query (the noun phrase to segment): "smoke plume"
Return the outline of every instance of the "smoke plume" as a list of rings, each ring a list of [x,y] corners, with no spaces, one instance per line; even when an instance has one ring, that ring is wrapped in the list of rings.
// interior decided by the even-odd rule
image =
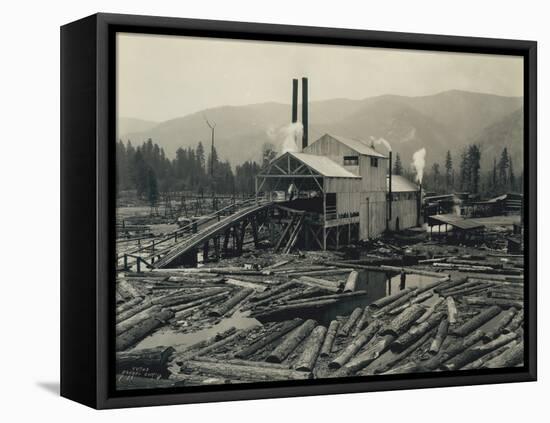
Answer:
[[[300,152],[301,150],[298,146],[298,142],[302,139],[303,129],[302,123],[296,122],[297,123],[292,123],[280,129],[280,131],[284,138],[282,145],[282,153],[289,152]]]
[[[426,148],[422,148],[421,149],[417,151],[413,154],[412,159],[413,160],[412,165],[414,168],[416,172],[416,178],[417,182],[422,183],[424,169],[425,167]]]
[[[375,144],[378,145],[382,144],[383,145],[387,148],[388,151],[392,151],[392,148],[390,144],[386,139],[382,138],[379,138],[375,140]]]

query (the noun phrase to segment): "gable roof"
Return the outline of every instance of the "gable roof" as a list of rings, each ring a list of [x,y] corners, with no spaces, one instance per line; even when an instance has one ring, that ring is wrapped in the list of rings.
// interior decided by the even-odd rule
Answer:
[[[408,179],[400,175],[392,175],[392,192],[410,192],[419,190],[419,186]],[[387,188],[389,192],[389,177],[386,178]]]
[[[352,139],[334,135],[326,133],[325,136],[332,138],[345,145],[351,149],[362,155],[365,155],[382,158],[388,158],[382,154],[378,152],[373,148],[370,147],[365,141],[357,139]]]
[[[360,177],[350,172],[346,169],[327,157],[304,153],[288,152],[288,154],[292,156],[323,176],[330,177],[355,178],[360,180]],[[279,157],[284,157],[284,153],[283,155]]]

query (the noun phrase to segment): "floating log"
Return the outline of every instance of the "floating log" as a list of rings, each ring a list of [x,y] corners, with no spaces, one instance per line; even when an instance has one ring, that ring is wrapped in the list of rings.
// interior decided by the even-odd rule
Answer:
[[[326,357],[330,355],[338,329],[340,324],[337,320],[333,320],[330,324],[322,346],[320,352],[320,357]]]
[[[292,262],[295,259],[287,259],[289,260],[285,260],[279,261],[271,265],[264,268],[263,271],[268,271],[276,269],[288,264]]]
[[[503,333],[506,326],[511,322],[514,317],[516,313],[516,309],[511,308],[502,312],[501,312],[494,323],[493,327],[484,334],[483,339],[484,342],[489,342],[497,337]]]
[[[449,280],[449,276],[445,276],[433,282],[428,283],[423,286],[416,289],[417,293],[417,295],[432,290],[434,290],[442,284],[448,281]]]
[[[385,327],[380,331],[381,335],[392,335],[398,337],[409,329],[412,324],[423,314],[425,310],[421,305],[415,304],[410,307],[395,318]]]
[[[251,289],[242,289],[238,293],[209,312],[209,316],[221,317],[234,308],[238,304],[251,294],[254,291]]]
[[[449,324],[454,325],[457,321],[458,311],[454,300],[453,297],[450,296],[446,298],[447,312]]]
[[[418,372],[420,366],[415,362],[408,362],[410,363],[405,363],[399,366],[382,373],[383,375],[394,374],[406,374],[411,373]]]
[[[383,336],[378,336],[372,339],[371,340],[364,351],[356,356],[341,368],[339,370],[337,375],[342,376],[351,376],[368,365],[379,357],[382,353],[388,349],[391,344],[396,338],[394,335],[387,335]]]
[[[290,281],[277,286],[272,288],[264,292],[255,294],[250,300],[252,302],[258,302],[266,299],[271,298],[279,293],[284,292],[296,285],[296,281]]]
[[[209,353],[214,351],[227,344],[245,337],[251,331],[256,329],[256,327],[249,327],[251,328],[243,329],[239,330],[232,334],[220,340],[202,348],[196,351],[191,355],[194,357],[201,356]]]
[[[437,354],[440,350],[441,346],[447,335],[448,331],[449,323],[449,319],[443,319],[439,324],[435,337],[430,346],[429,351],[433,355]]]
[[[523,310],[519,310],[515,315],[511,322],[510,323],[503,331],[504,333],[515,332],[523,325],[524,314]]]
[[[126,349],[135,344],[144,338],[158,328],[162,326],[170,319],[174,316],[174,312],[167,310],[163,310],[153,316],[140,322],[125,332],[116,337],[116,351],[121,351]]]
[[[430,330],[422,335],[422,336],[413,343],[397,354],[395,353],[390,354],[388,353],[384,354],[367,366],[361,373],[364,374],[375,374],[387,372],[398,363],[407,357],[408,357],[426,343],[432,335],[433,330]]]
[[[354,337],[358,335],[361,330],[363,330],[369,321],[369,310],[367,305],[363,310],[361,317],[359,318],[355,327],[351,334]]]
[[[512,308],[510,307],[519,308],[523,308],[523,301],[516,301],[504,299],[500,299],[483,297],[466,297],[462,299],[466,304],[471,305],[494,306],[498,306],[502,308]]]
[[[435,291],[435,292],[439,294],[439,293],[449,289],[457,287],[466,283],[468,279],[466,278],[461,278],[463,279],[451,280],[450,280],[441,284],[433,290]]]
[[[234,379],[241,379],[257,381],[290,380],[299,380],[310,379],[314,376],[309,372],[305,372],[288,369],[260,366],[256,365],[251,361],[249,365],[218,362],[214,362],[203,360],[190,360],[185,363],[185,368],[205,373],[219,375],[225,378]]]
[[[319,288],[333,292],[341,292],[343,287],[341,282],[334,282],[308,276],[302,276],[296,280],[301,283],[306,285]]]
[[[333,369],[337,369],[341,367],[347,363],[362,347],[374,337],[380,328],[381,324],[378,320],[372,323],[365,329],[354,339],[348,344],[338,356],[329,363],[329,368]]]
[[[420,324],[424,322],[430,318],[439,307],[442,302],[444,301],[442,297],[440,297],[436,299],[436,300],[432,305],[427,307],[426,311],[424,313],[416,322],[416,324]]]
[[[175,349],[171,347],[157,347],[153,348],[129,352],[120,352],[116,353],[116,373],[122,373],[127,370],[134,372],[139,372],[138,376],[145,376],[151,374],[155,374],[166,376],[168,373],[167,367],[170,358],[175,351]]]
[[[268,335],[261,338],[250,345],[240,350],[235,353],[235,357],[243,359],[250,356],[262,348],[273,342],[283,336],[303,323],[303,320],[298,318],[293,320],[286,321],[276,328],[273,332]]]
[[[488,287],[492,284],[487,283],[483,283],[475,281],[466,282],[458,286],[450,288],[439,290],[439,294],[445,297],[450,296],[459,295],[473,290],[477,290]]]
[[[327,300],[313,301],[276,307],[263,311],[253,312],[252,316],[258,320],[263,321],[273,321],[282,318],[287,318],[293,314],[309,311],[317,309],[322,309],[334,304],[338,303],[339,299],[325,299]]]
[[[465,336],[469,334],[496,316],[501,312],[501,308],[497,306],[493,306],[479,313],[458,327],[453,329],[452,332],[456,335],[461,336]]]
[[[202,304],[215,302],[220,301],[227,296],[227,292],[223,292],[216,294],[186,303],[181,304],[174,306],[168,307],[173,311],[177,313],[190,309]]]
[[[417,269],[405,267],[401,267],[382,265],[379,267],[384,270],[394,271],[395,272],[399,272],[403,271],[407,274],[414,274],[424,276],[434,277],[439,278],[444,277],[448,277],[449,275],[444,273],[434,272]]]
[[[524,342],[520,341],[506,349],[503,353],[489,360],[484,363],[484,367],[489,368],[499,368],[512,367],[522,362],[524,358]]]
[[[230,285],[237,286],[243,288],[253,289],[254,290],[259,292],[263,292],[268,288],[264,285],[252,282],[239,280],[237,279],[228,278],[225,282]]]
[[[117,324],[123,321],[128,319],[133,316],[153,306],[153,303],[150,301],[145,301],[138,305],[121,313],[116,315],[116,320]]]
[[[300,294],[304,291],[300,288],[292,288],[288,291],[282,292],[271,296],[259,301],[255,302],[250,301],[242,310],[257,309],[267,306],[271,306],[275,303],[283,303],[288,301],[288,297],[293,297],[300,292]]]
[[[498,356],[512,346],[517,344],[517,339],[510,342],[475,360],[462,367],[460,370],[469,370],[483,368],[486,362]]]
[[[309,319],[302,324],[287,335],[283,340],[266,358],[266,362],[271,362],[280,363],[309,335],[316,325],[314,320]]]
[[[400,353],[428,332],[435,328],[445,316],[443,313],[434,313],[429,319],[422,323],[411,328],[394,341],[390,348],[393,352]]]
[[[353,268],[350,270],[356,269],[360,269],[380,272],[381,271],[382,271],[379,266],[365,265],[347,262],[340,262],[328,261],[323,263],[324,265],[329,266],[333,266],[343,268],[347,270],[349,268]]]
[[[307,298],[305,299],[292,300],[285,304],[291,305],[294,304],[308,303],[313,301],[332,300],[342,300],[351,298],[356,297],[361,297],[367,295],[367,291],[357,291],[353,292],[343,292],[336,294],[330,294]]]
[[[195,343],[188,346],[183,352],[183,356],[187,355],[188,352],[192,351],[196,351],[213,344],[235,333],[236,333],[237,329],[235,327],[231,327],[210,337],[204,340]]]
[[[375,309],[373,313],[372,312],[372,317],[377,318],[381,317],[404,304],[407,304],[410,300],[414,298],[416,294],[416,290],[413,290],[395,300],[383,307],[377,310]]]
[[[421,363],[420,366],[423,370],[433,370],[439,368],[443,363],[464,351],[479,342],[483,336],[483,332],[478,330],[464,338],[456,338],[448,343],[447,347],[431,358]]]
[[[435,294],[432,292],[425,292],[421,294],[411,298],[408,302],[399,306],[388,311],[388,314],[393,315],[401,313],[403,311],[412,305],[415,304],[421,303],[425,301],[429,298],[433,296]]]
[[[364,296],[367,295],[367,291],[362,290],[358,291],[345,293],[341,293],[325,295],[314,297],[309,298],[305,299],[293,300],[286,303],[288,305],[306,303],[325,300],[330,299],[342,300],[347,299],[354,297]]]
[[[496,291],[491,291],[488,293],[488,297],[493,298],[509,300],[516,301],[523,301],[523,294],[521,293],[515,293]]]
[[[313,371],[319,353],[327,332],[327,328],[323,326],[317,326],[311,333],[307,340],[306,339],[304,349],[294,366],[295,370],[309,372]]]
[[[344,287],[344,292],[352,292],[356,290],[359,276],[359,273],[356,271],[352,271],[349,275],[347,279],[346,283]]]
[[[363,314],[363,309],[359,307],[358,307],[356,308],[355,308],[346,321],[340,328],[339,333],[338,331],[338,336],[344,336],[342,337],[348,336],[349,333],[354,326]]]
[[[260,271],[248,270],[238,267],[233,267],[211,268],[202,267],[200,268],[194,268],[172,269],[168,269],[169,272],[177,274],[178,271],[184,274],[209,273],[219,274],[224,275],[262,275]],[[162,269],[154,269],[154,271],[162,271]]]
[[[404,296],[412,292],[412,288],[406,288],[394,294],[384,297],[383,297],[376,301],[370,304],[370,308],[373,309],[377,310],[382,308],[386,306]]]
[[[158,313],[162,310],[160,306],[154,306],[144,310],[121,322],[116,324],[116,334],[117,336],[127,331],[144,320],[145,320]]]
[[[184,303],[188,303],[195,300],[204,298],[216,294],[223,292],[227,292],[227,288],[220,287],[206,290],[201,292],[193,293],[183,293],[177,296],[163,297],[159,299],[153,299],[151,303],[160,305],[163,307],[168,307]]]
[[[278,300],[282,303],[289,302],[296,300],[302,300],[309,299],[315,297],[321,296],[323,293],[323,291],[315,287],[311,287],[304,290],[301,288],[295,292],[279,298]]]
[[[129,301],[127,301],[122,304],[121,305],[116,307],[116,314],[118,315],[123,312],[129,309],[138,305],[143,302],[143,298],[140,296],[134,298]]]
[[[306,271],[302,271],[292,272],[285,274],[289,277],[300,277],[307,276],[312,277],[316,276],[335,275],[339,275],[351,272],[353,268],[329,269],[323,269],[325,270]]]
[[[442,369],[451,371],[460,369],[464,366],[492,351],[501,347],[509,343],[515,339],[517,335],[512,333],[506,335],[502,335],[496,339],[488,343],[471,347],[449,360],[442,365]]]

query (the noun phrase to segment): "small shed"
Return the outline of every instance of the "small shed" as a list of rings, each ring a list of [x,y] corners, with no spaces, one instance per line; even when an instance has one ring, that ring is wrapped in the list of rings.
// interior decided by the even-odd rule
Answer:
[[[403,229],[410,228],[418,225],[418,218],[420,211],[420,186],[401,175],[392,175],[391,182],[391,194],[390,191],[390,180],[388,175],[387,181],[388,197],[388,205],[391,209],[388,213],[388,229],[396,231]]]

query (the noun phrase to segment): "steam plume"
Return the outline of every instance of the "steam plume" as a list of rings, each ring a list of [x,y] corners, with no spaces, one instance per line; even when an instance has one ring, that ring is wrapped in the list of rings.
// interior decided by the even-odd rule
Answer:
[[[302,123],[298,122],[294,122],[280,129],[284,137],[283,144],[282,153],[289,152],[300,152],[301,150],[298,146],[296,141],[302,139],[303,129]]]
[[[420,183],[422,183],[423,175],[425,164],[426,149],[425,148],[421,148],[421,149],[415,152],[412,157],[413,162],[412,164],[415,169],[416,173],[416,180]]]
[[[377,138],[379,139],[375,140],[375,144],[378,145],[382,144],[383,145],[387,148],[388,151],[392,151],[392,148],[390,144],[386,139],[382,138]]]

